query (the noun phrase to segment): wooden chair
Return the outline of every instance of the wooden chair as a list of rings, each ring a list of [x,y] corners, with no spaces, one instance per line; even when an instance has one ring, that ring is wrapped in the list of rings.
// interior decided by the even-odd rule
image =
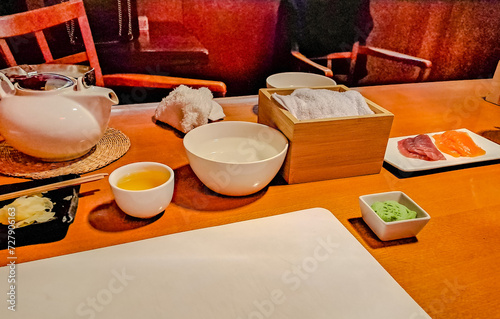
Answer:
[[[206,87],[218,95],[225,96],[227,89],[225,83],[217,81],[183,78],[157,75],[135,74],[102,74],[91,31],[85,10],[83,0],[72,0],[60,4],[6,16],[0,16],[0,55],[8,66],[16,66],[17,64],[6,39],[13,37],[34,33],[46,64],[71,64],[88,63],[90,67],[94,69],[96,85],[108,87],[141,87],[171,89],[183,84],[194,88]],[[77,21],[82,35],[85,51],[60,58],[54,59],[46,37],[42,30],[74,20]]]
[[[408,55],[385,49],[374,47],[372,46],[360,45],[359,42],[355,42],[351,52],[337,52],[319,57],[308,58],[297,50],[291,50],[291,54],[300,61],[322,72],[325,76],[334,77],[334,73],[332,69],[332,60],[339,59],[350,59],[350,65],[348,73],[344,82],[348,85],[356,86],[359,79],[356,72],[357,69],[358,55],[370,55],[376,57],[411,65],[416,66],[420,68],[418,75],[413,82],[418,82],[425,81],[429,75],[432,67],[432,62],[428,60]],[[326,61],[326,66],[316,62],[321,60]]]
[[[292,61],[298,62],[300,67],[305,67],[314,72],[318,71],[348,85],[357,85],[359,79],[365,76],[367,72],[367,63],[371,63],[374,59],[368,60],[368,56],[384,59],[419,67],[419,74],[414,81],[425,81],[429,75],[433,63],[428,60],[384,49],[366,45],[366,41],[374,25],[370,10],[370,0],[283,0],[283,9],[291,46]]]

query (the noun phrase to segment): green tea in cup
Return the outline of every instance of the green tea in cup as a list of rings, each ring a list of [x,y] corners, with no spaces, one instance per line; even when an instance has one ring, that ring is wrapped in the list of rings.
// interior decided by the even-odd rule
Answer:
[[[127,190],[145,190],[157,187],[161,185],[167,181],[170,177],[170,173],[167,171],[146,170],[144,171],[140,171],[132,172],[120,178],[117,183],[117,187]]]

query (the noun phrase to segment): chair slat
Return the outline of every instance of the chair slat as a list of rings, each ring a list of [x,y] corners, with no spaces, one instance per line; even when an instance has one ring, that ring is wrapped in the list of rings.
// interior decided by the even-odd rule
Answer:
[[[48,64],[77,64],[79,63],[88,61],[88,58],[86,52],[81,52],[68,56],[67,56],[53,60],[49,62],[46,63]]]
[[[5,39],[0,39],[0,55],[1,55],[3,59],[9,67],[18,65],[14,57],[11,52],[9,47]]]
[[[78,21],[82,35],[85,47],[87,48],[87,55],[90,67],[94,69],[96,81],[96,85],[100,86],[104,86],[104,83],[102,73],[94,43],[93,38],[87,16],[84,14],[78,18]]]
[[[41,8],[26,12],[23,12],[7,16],[0,16],[0,38],[4,38],[22,35],[38,31],[57,25],[61,24],[67,21],[75,19],[85,14],[84,8],[82,2],[78,1],[71,1],[69,2],[65,2],[60,5],[50,6]]]
[[[53,61],[53,57],[47,42],[44,34],[43,31],[38,31],[34,33],[44,58],[46,62],[50,62]]]

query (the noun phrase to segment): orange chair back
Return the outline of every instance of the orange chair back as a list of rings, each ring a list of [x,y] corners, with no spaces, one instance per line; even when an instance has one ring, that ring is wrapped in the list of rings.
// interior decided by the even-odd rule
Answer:
[[[76,64],[88,61],[90,67],[94,69],[95,73],[96,84],[100,86],[104,85],[103,77],[90,28],[85,10],[84,5],[82,0],[73,0],[59,4],[6,16],[0,16],[0,55],[8,66],[14,66],[18,65],[14,56],[6,40],[9,38],[34,33],[46,64]],[[60,58],[54,59],[43,30],[65,23],[76,19],[80,28],[85,48],[85,51]]]

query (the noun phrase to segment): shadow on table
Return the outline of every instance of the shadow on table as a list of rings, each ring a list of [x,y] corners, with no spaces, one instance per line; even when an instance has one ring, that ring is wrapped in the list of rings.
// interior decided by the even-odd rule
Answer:
[[[176,137],[180,138],[180,139],[184,138],[184,137],[186,133],[184,133],[178,130],[172,126],[166,123],[160,121],[155,118],[155,116],[152,116],[151,119],[152,122],[159,127],[168,131],[170,131],[174,133]]]
[[[244,206],[256,201],[262,197],[266,193],[269,186],[254,194],[243,196],[228,196],[219,194],[206,187],[196,176],[189,165],[185,165],[175,170],[175,187],[172,202],[179,206],[200,211],[219,211],[228,210]],[[277,176],[269,185],[278,185],[284,182],[280,180],[280,176]]]
[[[421,171],[409,172],[402,171],[386,162],[384,162],[383,166],[386,170],[390,172],[398,178],[402,179],[407,178],[422,176],[452,171],[470,168],[498,164],[500,164],[500,160],[488,160],[490,161],[479,162],[473,163],[463,164],[452,166]]]
[[[119,232],[143,227],[154,222],[163,216],[164,212],[151,218],[143,219],[130,216],[126,214],[119,208],[114,200],[113,201],[99,205],[90,211],[88,218],[89,224],[94,228],[101,231],[110,232]]]
[[[175,185],[172,203],[182,207],[199,211],[221,211],[228,210],[247,205],[259,199],[266,193],[269,186],[254,194],[235,197],[222,195],[212,191],[205,186],[196,176],[188,164],[175,170]],[[89,224],[94,228],[101,231],[110,232],[119,232],[143,227],[154,222],[163,216],[164,212],[151,218],[145,219],[137,218],[127,215],[119,208],[114,200],[100,205],[91,210],[88,217]],[[269,185],[282,185],[286,182],[278,175]]]
[[[393,246],[414,243],[418,242],[418,239],[415,237],[411,237],[402,239],[386,241],[381,241],[364,221],[361,217],[357,217],[359,218],[355,218],[347,219],[350,223],[367,244],[372,248],[375,249]]]

